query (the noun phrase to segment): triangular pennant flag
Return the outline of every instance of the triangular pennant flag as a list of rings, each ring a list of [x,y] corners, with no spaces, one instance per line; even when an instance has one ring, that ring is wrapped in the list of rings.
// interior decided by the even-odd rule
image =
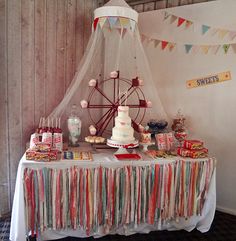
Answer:
[[[185,25],[185,27],[186,29],[190,27],[193,23],[192,21],[188,20],[186,20]]]
[[[204,35],[210,28],[210,27],[206,25],[202,25],[202,34]]]
[[[213,54],[217,54],[218,51],[220,47],[220,45],[215,45],[211,47],[211,51]]]
[[[230,45],[230,44],[224,44],[223,46],[224,52],[226,55],[229,49]]]
[[[107,19],[107,17],[100,17],[99,20],[99,24],[101,28],[102,29]]]
[[[231,44],[231,46],[233,49],[234,53],[236,53],[236,44]]]
[[[168,48],[170,52],[173,50],[176,45],[176,43],[173,43],[169,42],[168,44]]]
[[[95,18],[93,24],[94,29],[95,31],[99,20],[99,18]]]
[[[171,15],[171,14],[165,11],[164,14],[164,20],[163,18],[164,21],[170,17]]]
[[[125,27],[122,32],[122,37],[123,39],[126,33],[127,33],[127,29]]]
[[[154,42],[154,47],[156,48],[160,42],[160,40],[155,39]]]
[[[177,26],[179,27],[180,26],[184,23],[185,19],[180,17],[179,16]]]
[[[232,41],[236,36],[236,31],[230,31],[229,33],[229,37]]]
[[[108,19],[110,26],[111,29],[114,27],[117,21],[117,17],[111,16],[109,17],[108,18]]]
[[[228,30],[225,30],[222,29],[218,30],[218,35],[222,40],[228,32]]]
[[[210,46],[208,45],[202,45],[201,48],[204,54],[207,54],[209,50]]]
[[[199,45],[195,45],[192,47],[192,51],[190,51],[194,54],[197,54],[199,50],[200,46],[199,48]]]
[[[170,24],[174,23],[176,21],[177,17],[178,16],[171,15],[170,22]]]
[[[186,53],[189,53],[193,45],[189,44],[185,44],[185,47]]]
[[[167,41],[161,41],[162,46],[162,50],[164,50],[168,43]]]
[[[123,28],[119,28],[117,29],[122,38],[124,37],[127,31],[127,29]]]
[[[134,32],[136,24],[136,22],[134,20],[130,19],[130,28],[132,32]]]
[[[128,27],[130,22],[128,18],[120,17],[119,18],[119,19],[121,26],[125,28]]]

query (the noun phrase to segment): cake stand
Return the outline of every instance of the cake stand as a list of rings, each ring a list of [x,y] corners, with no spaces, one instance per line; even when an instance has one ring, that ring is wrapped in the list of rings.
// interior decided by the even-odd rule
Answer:
[[[138,154],[133,154],[128,152],[126,149],[129,149],[137,147],[139,144],[138,140],[135,140],[131,142],[127,143],[116,141],[111,139],[107,139],[107,145],[111,147],[118,148],[118,150],[113,154],[117,157],[118,156],[122,158],[122,154],[124,158],[128,157],[130,159],[134,158],[139,159],[140,159]]]
[[[145,142],[147,143],[140,142],[139,144],[143,146],[143,150],[141,151],[145,152],[148,151],[148,146],[154,145],[156,143],[154,142]]]

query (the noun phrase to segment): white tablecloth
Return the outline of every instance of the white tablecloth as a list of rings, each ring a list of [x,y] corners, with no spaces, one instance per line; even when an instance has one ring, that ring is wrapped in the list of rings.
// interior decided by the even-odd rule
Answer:
[[[76,165],[89,168],[102,166],[115,168],[116,167],[120,167],[126,165],[149,165],[151,164],[173,162],[177,159],[182,159],[178,157],[171,159],[166,159],[150,160],[150,159],[139,161],[118,161],[110,154],[99,153],[101,154],[93,154],[94,160],[89,162],[89,161],[62,160],[58,162],[42,163],[31,161],[27,161],[24,155],[20,161],[17,174],[15,192],[13,204],[11,225],[10,232],[10,240],[15,241],[21,241],[25,240],[26,236],[25,209],[24,202],[23,174],[25,168],[39,169],[43,167],[57,168],[61,169]],[[154,225],[142,224],[135,228],[127,229],[127,227],[122,227],[115,232],[119,234],[127,235],[139,232],[140,233],[147,233],[154,230],[176,230],[183,229],[189,231],[193,230],[195,228],[202,232],[206,232],[209,230],[214,217],[216,204],[216,174],[214,170],[209,188],[204,205],[201,216],[193,216],[187,219],[181,218],[178,220],[173,220],[161,226],[161,228]],[[41,234],[41,240],[59,239],[67,236],[82,237],[86,237],[86,234],[80,230],[47,230]],[[188,162],[188,159],[184,160]],[[189,159],[190,162],[193,159]],[[199,159],[200,161],[205,159]]]

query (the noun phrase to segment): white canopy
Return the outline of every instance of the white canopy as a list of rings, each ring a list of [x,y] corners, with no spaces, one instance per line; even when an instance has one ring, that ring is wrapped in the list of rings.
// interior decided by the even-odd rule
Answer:
[[[121,103],[130,106],[130,115],[134,123],[145,125],[149,119],[162,119],[167,117],[160,100],[157,90],[153,81],[148,61],[144,52],[137,25],[138,13],[129,7],[125,1],[121,0],[112,0],[103,7],[96,9],[92,33],[84,55],[78,67],[75,75],[62,101],[51,114],[50,117],[61,117],[61,121],[63,130],[67,130],[66,121],[72,105],[77,104],[80,108],[79,115],[82,120],[82,137],[89,135],[88,127],[92,124],[97,128],[100,128],[102,124],[99,120],[103,117],[109,124],[105,123],[106,129],[111,129],[113,125],[111,114],[116,115],[116,109],[120,103],[119,96],[120,92],[128,91],[128,100]],[[119,74],[123,81],[110,79],[110,73],[114,71],[119,71]],[[131,83],[134,78],[143,80],[144,86],[136,86]],[[152,103],[152,108],[143,109],[142,103]],[[82,104],[88,102],[88,109],[80,107],[81,100],[85,100]],[[97,86],[92,86],[89,84],[91,79],[97,80]],[[139,118],[145,113],[145,118]]]
[[[103,7],[97,8],[94,12],[94,16],[95,20],[97,18],[111,16],[123,17],[127,18],[132,19],[137,22],[138,20],[138,13],[134,10],[123,0],[111,0]]]

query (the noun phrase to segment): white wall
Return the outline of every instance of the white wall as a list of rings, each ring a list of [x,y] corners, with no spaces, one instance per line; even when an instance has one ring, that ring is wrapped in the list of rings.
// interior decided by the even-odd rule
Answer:
[[[145,47],[149,60],[154,79],[158,87],[161,99],[168,114],[172,117],[176,114],[177,110],[181,108],[187,119],[187,125],[190,137],[197,138],[204,140],[206,147],[209,147],[210,155],[216,157],[218,161],[217,166],[217,208],[225,211],[236,214],[236,174],[235,176],[236,168],[236,55],[231,48],[226,55],[222,51],[215,55],[210,53],[206,55],[202,54],[186,54],[181,44],[212,44],[236,42],[236,38],[231,42],[227,36],[222,41],[219,37],[206,34],[202,36],[199,27],[203,24],[220,28],[232,30],[236,30],[236,13],[235,15],[236,4],[236,0],[223,0],[205,3],[190,5],[166,9],[173,14],[191,20],[195,23],[195,29],[189,30],[179,29],[173,25],[163,22],[163,16],[160,10],[140,14],[139,19],[139,24],[140,32],[152,38],[176,42],[178,47],[175,51],[171,52],[167,51],[163,51],[150,45]],[[191,89],[186,89],[186,81],[192,79],[230,70],[231,72],[232,80],[217,84]]]

